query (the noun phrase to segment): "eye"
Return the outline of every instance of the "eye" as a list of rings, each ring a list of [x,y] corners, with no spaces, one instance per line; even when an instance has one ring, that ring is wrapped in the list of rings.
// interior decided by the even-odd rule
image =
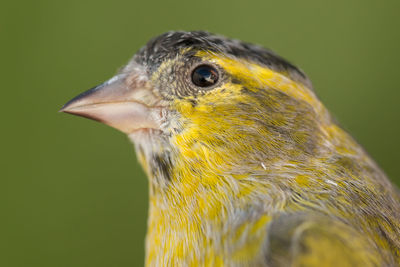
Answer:
[[[191,78],[194,85],[201,87],[209,87],[217,83],[219,76],[218,71],[213,67],[209,65],[200,65],[194,69],[191,75]]]

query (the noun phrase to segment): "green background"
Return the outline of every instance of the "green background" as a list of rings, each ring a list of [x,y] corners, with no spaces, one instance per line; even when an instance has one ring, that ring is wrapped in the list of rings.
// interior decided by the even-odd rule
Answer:
[[[81,92],[109,78],[150,38],[168,30],[182,30],[202,29],[261,44],[271,48],[305,70],[311,78],[319,96],[341,123],[371,154],[394,182],[400,183],[399,159],[400,141],[399,110],[400,88],[399,84],[400,40],[400,1],[365,0],[355,1],[344,0],[336,1],[205,1],[94,1],[71,0],[67,1],[44,0],[3,2],[0,7],[1,141],[1,161],[0,198],[1,207],[0,266],[8,267],[25,266],[143,266],[147,205],[147,181],[136,161],[132,146],[126,137],[115,130],[95,122],[56,112],[66,101]]]

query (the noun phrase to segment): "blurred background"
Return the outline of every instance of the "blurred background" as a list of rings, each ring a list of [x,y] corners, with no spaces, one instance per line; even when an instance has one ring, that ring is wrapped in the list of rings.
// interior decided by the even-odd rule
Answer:
[[[143,45],[152,37],[168,30],[207,30],[269,47],[302,68],[310,77],[319,96],[345,128],[364,146],[395,183],[400,184],[399,152],[400,148],[399,102],[400,96],[399,73],[400,51],[400,0],[276,1],[232,1],[139,1],[23,0],[3,2],[0,12],[1,138],[0,198],[1,212],[0,267],[34,266],[48,267],[79,266],[142,266],[144,261],[144,242],[147,213],[147,181],[136,160],[132,145],[122,133],[95,122],[56,112],[67,100],[109,78]]]

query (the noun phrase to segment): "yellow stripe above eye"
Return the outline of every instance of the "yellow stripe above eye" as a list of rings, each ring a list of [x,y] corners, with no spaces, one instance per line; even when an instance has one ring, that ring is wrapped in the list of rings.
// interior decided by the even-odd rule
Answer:
[[[195,55],[211,62],[215,63],[220,66],[227,72],[241,81],[244,86],[251,90],[253,88],[272,88],[280,91],[292,97],[309,103],[311,107],[315,108],[317,114],[325,115],[327,114],[326,110],[314,93],[314,92],[302,84],[294,81],[285,75],[285,73],[274,71],[265,66],[262,66],[256,63],[247,60],[229,57],[228,56],[209,51],[199,51]]]

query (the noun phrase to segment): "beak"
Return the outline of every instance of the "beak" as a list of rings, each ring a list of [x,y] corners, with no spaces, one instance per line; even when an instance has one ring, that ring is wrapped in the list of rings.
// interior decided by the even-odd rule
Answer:
[[[89,90],[77,96],[68,102],[61,108],[60,112],[68,113],[84,117],[98,121],[115,128],[127,134],[129,134],[140,129],[160,129],[161,117],[161,108],[156,106],[150,106],[149,104],[157,102],[152,94],[145,81],[141,80],[137,77],[130,77],[125,74],[119,74],[104,83]],[[144,102],[146,100],[147,104]]]

